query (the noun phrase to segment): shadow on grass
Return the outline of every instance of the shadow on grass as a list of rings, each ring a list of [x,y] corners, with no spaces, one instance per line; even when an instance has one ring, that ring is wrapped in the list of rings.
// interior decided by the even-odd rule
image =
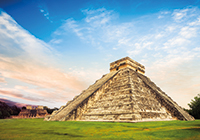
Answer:
[[[198,126],[200,129],[200,124],[196,124],[193,126]]]
[[[183,129],[181,130],[194,131],[195,131],[199,133],[200,135],[200,126],[199,128],[195,128]]]
[[[181,129],[173,130],[159,131],[149,132],[145,134],[155,137],[153,138],[157,138],[162,139],[160,138],[167,139],[179,139],[188,138],[196,136],[199,136],[200,134],[200,128],[189,128],[185,129]]]
[[[50,131],[46,131],[41,134],[57,135],[60,135],[72,137],[82,137],[84,136],[72,134],[68,133],[56,132],[52,131],[54,130],[48,130]]]

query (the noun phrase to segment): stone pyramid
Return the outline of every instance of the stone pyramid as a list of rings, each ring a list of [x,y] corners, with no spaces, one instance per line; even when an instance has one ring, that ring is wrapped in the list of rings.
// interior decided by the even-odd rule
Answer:
[[[186,112],[175,102],[158,87],[147,77],[144,75],[145,71],[145,67],[137,62],[133,60],[128,57],[125,57],[110,64],[110,73],[104,75],[86,90],[65,105],[61,107],[58,111],[52,113],[52,115],[46,117],[45,120],[56,121],[65,121],[69,120],[84,121],[120,121],[131,122],[144,121],[167,120],[193,120],[195,119]]]

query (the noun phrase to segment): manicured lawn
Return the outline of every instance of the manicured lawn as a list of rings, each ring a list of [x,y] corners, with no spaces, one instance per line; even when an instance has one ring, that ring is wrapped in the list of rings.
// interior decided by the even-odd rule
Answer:
[[[147,139],[181,139],[200,140],[200,120],[190,121],[166,121],[150,122],[128,123],[106,122],[80,122],[76,121],[56,122],[47,122],[42,119],[8,119],[4,120],[0,120],[0,139],[6,139],[4,140],[13,139],[34,139],[36,140],[43,139],[47,140],[52,139],[52,140],[57,139],[90,139],[140,139],[142,140]]]

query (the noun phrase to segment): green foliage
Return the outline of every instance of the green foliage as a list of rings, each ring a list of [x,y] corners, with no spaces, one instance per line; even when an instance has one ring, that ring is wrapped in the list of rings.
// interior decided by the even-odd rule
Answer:
[[[12,106],[12,107],[9,106],[5,103],[0,101],[0,119],[4,119],[10,117],[12,115],[18,115],[21,110],[21,109],[16,106]]]
[[[188,104],[190,108],[189,110],[185,110],[190,114],[196,119],[200,119],[200,94],[199,94],[195,97],[193,98],[195,99],[191,100],[192,101]]]
[[[54,107],[53,109],[49,108],[46,106],[44,106],[44,109],[47,110],[48,114],[53,114],[51,113],[55,110],[58,110],[58,108]]]
[[[12,112],[11,115],[18,115],[20,113],[21,109],[14,105],[14,106],[11,107]]]
[[[149,139],[175,139],[173,140],[180,139],[185,139],[200,140],[200,120],[190,121],[169,121],[149,122],[129,123],[107,122],[95,122],[73,121],[65,121],[67,122],[53,121],[48,122],[41,119],[7,119],[5,120],[0,120],[0,139],[21,139],[19,140],[28,139],[36,139],[34,140],[43,139],[48,139],[52,140],[57,139],[74,139],[78,140],[85,139],[83,140],[104,139],[116,139],[116,140],[120,139],[124,140],[125,139],[129,140],[130,139],[142,139],[140,140]]]
[[[1,112],[0,119],[4,119],[5,118],[10,117],[10,115],[12,112],[11,108],[5,103],[0,101],[0,110]]]
[[[23,105],[22,109],[26,109],[25,105],[24,107]]]

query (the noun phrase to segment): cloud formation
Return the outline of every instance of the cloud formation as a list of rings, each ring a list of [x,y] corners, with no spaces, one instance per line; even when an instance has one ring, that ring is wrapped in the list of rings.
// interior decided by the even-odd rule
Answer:
[[[39,11],[43,14],[44,17],[52,23],[54,21],[51,20],[49,12],[47,6],[45,4],[41,4],[37,7],[39,7]]]
[[[56,57],[55,58],[56,51],[44,42],[36,38],[17,24],[9,15],[2,11],[1,10],[0,19],[0,72],[1,76],[0,79],[0,83],[5,82],[5,78],[15,79],[27,84],[34,86],[35,90],[15,89],[14,91],[10,90],[5,90],[1,88],[0,94],[7,96],[11,96],[16,98],[20,98],[25,100],[38,101],[45,101],[50,100],[53,98],[58,101],[62,100],[63,102],[63,97],[67,98],[72,96],[78,93],[85,88],[86,84],[78,79],[77,77],[70,73],[65,72],[55,67],[55,63]],[[25,92],[29,93],[29,97],[21,93]],[[45,100],[41,99],[46,96]]]
[[[39,101],[49,101],[41,98],[36,98],[29,96],[25,96],[25,95],[20,93],[19,91],[12,89],[7,89],[1,88],[0,90],[0,94],[7,96],[21,99],[38,102]]]
[[[26,83],[32,84],[38,86],[38,87],[55,89],[60,90],[65,90],[68,88],[70,88],[80,90],[84,87],[84,83],[79,82],[77,78],[72,76],[57,69],[46,66],[39,63],[31,62],[31,60],[27,61],[26,60],[24,61],[20,59],[15,58],[15,59],[3,57],[4,58],[0,57],[1,72],[2,76],[9,78],[17,79]]]
[[[21,107],[26,106],[29,104],[24,104],[16,102],[14,102],[6,98],[0,98],[1,103],[2,102],[4,102],[9,106],[14,106],[14,105],[21,108]]]
[[[6,82],[4,78],[0,77],[0,83],[5,83]]]
[[[197,86],[200,78],[198,66],[199,68],[200,54],[200,39],[199,41],[200,33],[200,9],[192,6],[181,9],[177,9],[169,11],[162,11],[158,13],[143,16],[136,19],[131,19],[125,22],[119,22],[118,18],[121,16],[113,10],[108,10],[104,8],[94,9],[86,9],[81,12],[86,16],[81,20],[76,20],[72,18],[67,19],[63,25],[54,34],[64,35],[67,32],[72,32],[81,40],[99,49],[106,51],[108,56],[117,56],[115,53],[116,50],[133,58],[146,66],[147,75],[169,94],[173,98],[179,102],[182,106],[187,107],[186,105],[195,94],[198,94],[200,88]],[[183,94],[186,98],[182,99],[178,98]],[[55,42],[56,37],[54,39]]]

